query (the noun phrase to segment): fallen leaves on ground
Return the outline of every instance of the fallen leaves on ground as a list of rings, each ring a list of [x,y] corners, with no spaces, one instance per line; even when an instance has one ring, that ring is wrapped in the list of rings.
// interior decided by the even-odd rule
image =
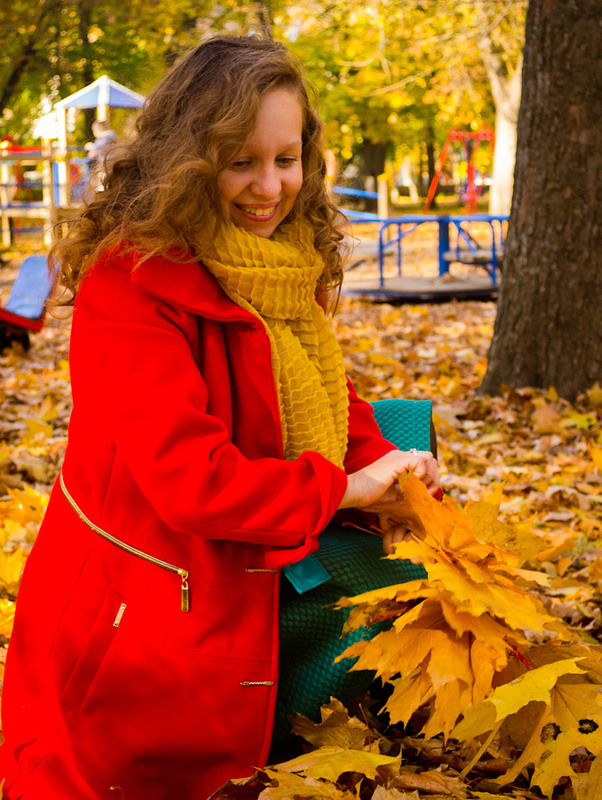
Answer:
[[[547,613],[538,596],[525,588],[524,583],[547,584],[547,575],[521,568],[522,560],[516,553],[533,552],[537,538],[522,526],[500,525],[496,519],[502,493],[498,490],[484,500],[467,504],[466,510],[448,496],[440,503],[429,494],[423,483],[410,472],[399,480],[403,499],[398,513],[411,532],[413,540],[397,543],[394,558],[419,559],[429,577],[364,593],[358,596],[339,600],[337,606],[352,607],[344,632],[387,619],[393,623],[390,628],[347,648],[339,658],[359,656],[351,669],[370,669],[394,687],[385,707],[392,721],[407,724],[416,711],[427,702],[431,711],[423,730],[428,738],[443,732],[446,739],[464,710],[488,697],[497,674],[507,666],[509,656],[528,651],[528,635],[553,635],[570,639],[572,633]],[[500,526],[509,544],[504,546]],[[539,548],[546,546],[539,538]]]
[[[504,389],[501,398],[475,394],[484,372],[495,316],[495,304],[474,302],[398,307],[342,298],[334,324],[350,375],[361,395],[370,400],[392,397],[432,398],[439,445],[439,461],[445,493],[453,500],[469,505],[466,513],[484,517],[496,535],[494,555],[504,548],[526,563],[527,572],[544,571],[549,581],[528,585],[533,601],[543,604],[542,612],[561,621],[592,646],[602,641],[602,432],[602,389],[596,384],[571,404],[559,397],[554,389]],[[504,716],[506,706],[495,716],[501,739],[490,742],[467,776],[459,778],[476,754],[480,739],[464,742],[416,733],[429,719],[419,709],[405,730],[364,708],[367,722],[353,718],[336,706],[320,725],[307,721],[304,732],[313,747],[363,753],[359,758],[385,756],[400,765],[396,772],[384,763],[363,773],[356,762],[340,757],[343,770],[335,782],[276,765],[259,772],[250,780],[232,782],[223,797],[276,798],[314,797],[410,800],[464,797],[485,800],[501,796],[535,800],[540,796],[534,767],[526,766],[525,757],[536,763],[547,735],[550,711],[576,692],[591,691],[590,708],[596,710],[599,663],[570,642],[557,651],[530,632],[529,660],[534,669],[558,669],[558,679],[542,699],[534,699]],[[16,347],[0,356],[0,645],[8,642],[21,569],[35,536],[64,452],[70,407],[68,360],[69,320],[49,319],[42,332],[32,335],[32,349],[26,353]],[[591,800],[602,783],[602,760],[594,757],[602,750],[592,731],[592,749],[568,753],[574,729],[586,718],[578,711],[566,723],[566,735],[552,737],[551,761],[562,766],[546,786],[566,771],[566,760],[570,757],[572,784],[564,778],[555,788],[555,800]],[[483,666],[483,682],[491,687],[492,657],[509,662],[499,675],[525,682],[532,669],[513,654],[525,648],[517,630],[510,652],[501,657],[501,623],[494,617],[487,623],[491,649],[475,655]],[[453,622],[460,636],[473,636],[480,617],[445,600],[440,606],[439,629]],[[505,488],[495,521],[485,503],[501,482]],[[453,564],[441,556],[437,581],[451,577]],[[522,750],[524,765],[511,783],[502,783],[516,766]],[[507,568],[521,568],[506,562],[498,574],[512,581]],[[498,695],[491,694],[478,702],[499,704]],[[485,717],[490,718],[491,707],[474,705]],[[510,531],[516,535],[514,550],[507,545]],[[537,540],[522,534],[532,524]],[[510,748],[522,730],[521,748]],[[517,586],[529,576],[515,573]],[[6,650],[0,647],[0,676]],[[13,276],[3,269],[0,284]]]

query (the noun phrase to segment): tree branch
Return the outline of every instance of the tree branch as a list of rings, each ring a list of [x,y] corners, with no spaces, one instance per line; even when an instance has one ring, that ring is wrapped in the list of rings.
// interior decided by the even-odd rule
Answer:
[[[14,94],[23,75],[29,67],[36,52],[36,46],[41,35],[45,30],[43,23],[47,15],[52,11],[59,8],[60,4],[60,0],[44,0],[35,27],[22,47],[20,53],[13,58],[13,65],[8,77],[0,94],[0,116],[8,105]]]

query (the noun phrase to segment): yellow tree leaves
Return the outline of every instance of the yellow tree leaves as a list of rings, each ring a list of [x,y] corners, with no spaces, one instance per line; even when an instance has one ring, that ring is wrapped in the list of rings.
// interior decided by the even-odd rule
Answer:
[[[7,501],[0,503],[0,636],[9,637],[11,632],[14,613],[13,603],[8,601],[16,597],[25,561],[33,543],[48,500],[48,496],[26,486],[23,490],[10,490]]]
[[[334,699],[321,709],[322,723],[316,724],[299,715],[293,722],[293,731],[314,745],[316,749],[283,763],[263,768],[247,779],[231,781],[214,794],[212,800],[234,797],[262,800],[296,800],[300,798],[329,798],[344,800],[360,796],[378,800],[420,800],[421,792],[426,792],[431,800],[442,800],[446,798],[463,798],[467,796],[466,788],[461,780],[439,769],[431,769],[418,772],[409,765],[402,765],[402,756],[391,756],[382,752],[391,742],[356,718],[351,717],[338,700]]]
[[[497,687],[485,701],[465,711],[463,720],[457,725],[452,734],[456,738],[472,738],[487,732],[510,716],[516,716],[512,725],[529,732],[521,755],[507,772],[498,779],[501,784],[511,783],[524,768],[532,764],[535,768],[531,780],[531,785],[537,785],[548,798],[562,777],[574,774],[570,765],[570,755],[579,746],[597,754],[602,748],[602,688],[600,684],[588,682],[578,657],[554,661],[527,672],[510,683]]]
[[[557,621],[547,614],[538,597],[522,588],[525,581],[547,583],[546,575],[521,568],[519,554],[532,553],[543,544],[524,526],[501,525],[496,519],[502,492],[497,490],[484,501],[469,504],[465,512],[455,501],[446,497],[441,504],[432,498],[412,472],[400,479],[403,502],[400,512],[412,534],[412,540],[397,544],[395,558],[419,559],[427,571],[428,579],[390,587],[339,601],[339,606],[353,606],[345,630],[388,616],[393,621],[390,629],[352,645],[340,657],[360,656],[352,669],[374,669],[377,675],[392,683],[394,690],[385,708],[393,720],[407,723],[415,711],[425,702],[430,702],[430,716],[424,727],[424,735],[449,734],[464,709],[483,700],[490,693],[495,674],[506,667],[509,656],[528,645],[525,630],[542,636],[546,627],[557,628]],[[502,549],[501,542],[506,536],[512,549]],[[402,603],[408,604],[406,611],[398,612]]]
[[[534,765],[533,782],[549,797],[560,779],[571,775],[570,754],[579,746],[597,753],[602,747],[602,672],[598,649],[573,644],[574,651],[550,647],[533,648],[529,641],[535,638],[574,639],[569,629],[547,613],[538,596],[524,588],[529,584],[547,584],[547,576],[520,566],[526,556],[532,556],[546,544],[525,525],[515,526],[496,520],[502,496],[499,488],[483,501],[468,504],[464,510],[448,497],[438,504],[412,472],[399,479],[403,499],[400,514],[411,531],[411,540],[397,544],[395,558],[419,559],[428,573],[428,579],[389,587],[338,601],[338,606],[352,606],[346,629],[388,618],[393,622],[390,629],[350,646],[340,657],[359,656],[352,669],[372,669],[394,687],[385,707],[393,722],[408,723],[420,706],[427,704],[430,713],[422,730],[428,738],[442,732],[445,737],[468,739],[489,734],[486,746],[501,729],[505,718],[529,714],[528,720],[516,720],[502,732],[512,741],[512,730],[521,732],[512,743],[523,750],[522,755],[499,781],[508,784],[527,766]],[[529,662],[532,653],[542,662],[538,666]],[[531,737],[522,741],[527,728]],[[525,672],[512,680],[513,674]]]

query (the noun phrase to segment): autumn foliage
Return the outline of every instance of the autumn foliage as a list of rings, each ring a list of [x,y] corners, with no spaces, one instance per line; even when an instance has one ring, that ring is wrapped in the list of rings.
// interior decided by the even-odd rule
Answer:
[[[429,738],[439,734],[464,741],[488,734],[490,742],[508,719],[503,735],[514,749],[523,749],[522,755],[498,781],[502,784],[511,782],[525,766],[535,765],[532,781],[549,797],[560,779],[573,773],[569,756],[580,745],[595,754],[602,750],[602,648],[578,643],[576,635],[565,625],[547,613],[539,597],[528,589],[530,584],[548,585],[549,579],[545,573],[520,567],[527,558],[533,559],[548,547],[544,537],[533,535],[528,524],[502,524],[497,517],[502,496],[500,487],[482,501],[468,503],[464,509],[449,497],[439,505],[412,473],[400,479],[405,517],[413,534],[412,541],[397,544],[395,558],[418,558],[428,572],[428,579],[390,587],[340,601],[340,605],[354,605],[347,623],[349,629],[389,618],[393,627],[370,640],[358,642],[344,652],[344,656],[359,655],[353,669],[370,669],[394,687],[385,707],[392,721],[407,724],[419,708],[428,703],[429,715],[421,730]],[[549,645],[534,644],[548,639]]]
[[[402,513],[412,534],[411,540],[397,544],[393,558],[419,559],[429,577],[339,600],[338,607],[352,607],[343,633],[389,619],[391,627],[349,647],[340,657],[358,656],[352,669],[370,669],[393,689],[383,709],[392,724],[401,724],[413,734],[401,737],[401,754],[391,758],[389,743],[357,719],[351,719],[336,700],[322,710],[323,720],[320,726],[298,717],[293,730],[319,749],[260,773],[254,780],[264,787],[258,797],[353,797],[343,787],[349,773],[373,784],[371,798],[402,797],[400,790],[414,789],[447,797],[494,796],[484,792],[469,792],[469,784],[462,782],[484,754],[494,751],[498,758],[498,774],[491,786],[508,787],[528,767],[531,785],[549,798],[563,779],[571,777],[577,800],[591,798],[597,775],[576,772],[570,757],[578,750],[595,755],[602,752],[602,647],[584,643],[567,625],[548,613],[532,585],[548,586],[547,574],[521,565],[549,549],[546,537],[534,534],[530,523],[511,524],[498,521],[502,491],[500,485],[483,500],[462,505],[446,496],[441,504],[431,497],[422,483],[411,473],[399,479],[404,501]],[[442,733],[444,746],[463,748],[464,766],[457,776],[429,770],[405,773],[403,754],[405,742],[413,740],[421,732],[427,742]]]
[[[439,461],[446,497],[442,504],[431,499],[411,476],[401,485],[413,539],[398,546],[396,557],[420,559],[429,578],[340,601],[351,608],[348,627],[388,619],[391,625],[369,642],[355,645],[356,667],[371,666],[386,684],[385,696],[363,697],[358,719],[334,700],[323,711],[322,724],[298,718],[293,724],[311,752],[223,788],[223,798],[360,798],[364,800],[417,800],[421,798],[468,797],[486,800],[503,795],[520,798],[553,797],[557,800],[593,800],[602,794],[602,749],[601,668],[602,608],[602,433],[602,390],[597,385],[571,405],[552,390],[505,390],[501,398],[477,396],[496,307],[477,303],[393,307],[343,300],[335,323],[350,375],[362,395],[371,400],[387,397],[433,398],[439,445]],[[27,355],[16,348],[0,356],[0,663],[6,651],[22,567],[34,540],[64,451],[70,405],[67,355],[68,322],[50,319]]]

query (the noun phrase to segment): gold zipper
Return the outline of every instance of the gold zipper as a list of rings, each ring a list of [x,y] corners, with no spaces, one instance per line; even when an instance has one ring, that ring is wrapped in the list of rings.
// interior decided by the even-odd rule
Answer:
[[[136,556],[180,576],[181,580],[181,610],[187,613],[190,609],[189,586],[188,582],[189,576],[189,571],[171,564],[148,554],[120,540],[96,525],[84,514],[68,491],[65,484],[62,471],[59,476],[60,485],[64,495],[69,503],[83,522],[94,531],[102,537],[116,546],[132,555]]]

